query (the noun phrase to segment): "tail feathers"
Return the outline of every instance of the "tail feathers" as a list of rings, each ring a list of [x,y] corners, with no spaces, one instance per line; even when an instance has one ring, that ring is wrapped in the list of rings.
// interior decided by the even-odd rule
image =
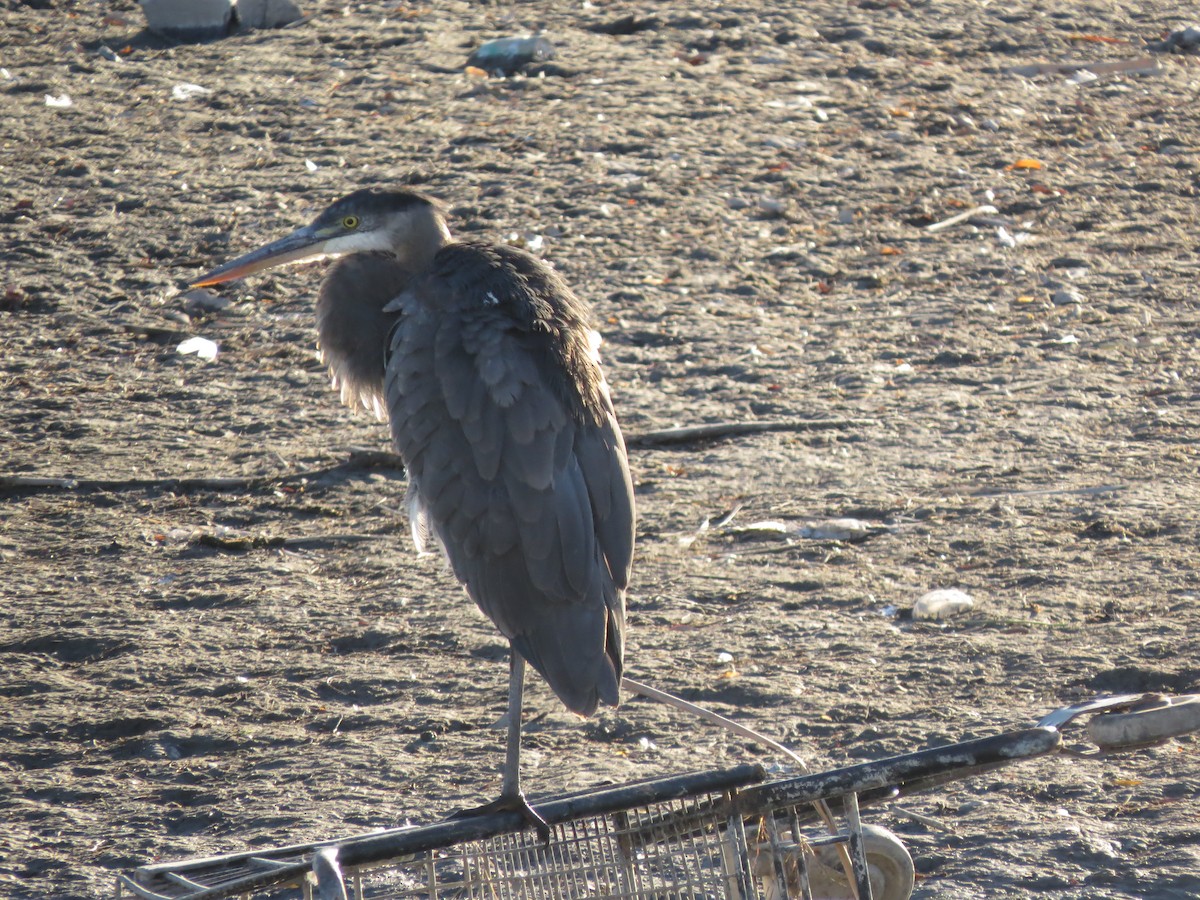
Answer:
[[[620,684],[623,666],[619,647],[613,647],[608,639],[600,646],[595,646],[595,634],[608,635],[607,621],[591,623],[591,627],[580,628],[579,607],[564,607],[561,613],[549,613],[534,630],[513,637],[511,641],[514,651],[520,653],[534,669],[538,671],[565,705],[574,712],[586,716],[593,714],[601,701],[615,707],[620,703]],[[610,613],[605,609],[595,611],[595,618],[603,616],[606,621]]]

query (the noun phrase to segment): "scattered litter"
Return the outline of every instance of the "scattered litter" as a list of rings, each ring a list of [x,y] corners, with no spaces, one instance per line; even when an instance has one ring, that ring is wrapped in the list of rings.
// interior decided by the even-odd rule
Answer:
[[[307,170],[311,172],[315,172],[319,169],[319,165],[312,160],[306,158],[304,163]]]
[[[1079,343],[1079,339],[1072,334],[1067,334],[1051,341],[1052,344],[1067,345]]]
[[[730,529],[731,533],[746,537],[782,538],[793,537],[802,539],[828,541],[853,541],[862,540],[881,531],[881,527],[863,520],[852,518],[840,518],[798,524],[775,520],[763,520]]]
[[[1014,248],[1028,240],[1032,236],[1027,232],[1021,231],[1015,232],[1011,232],[1003,225],[999,225],[996,230],[997,240],[1004,246],[1008,248]]]
[[[926,593],[917,600],[913,608],[913,618],[919,620],[938,620],[948,618],[969,610],[973,608],[975,602],[972,596],[958,589],[938,589]]]
[[[944,220],[924,226],[926,231],[932,233],[970,220],[979,215],[995,215],[999,212],[996,207],[988,205],[980,205]]]
[[[726,651],[720,651],[717,656],[717,662],[724,664],[732,663],[734,660],[734,656],[730,653]]]
[[[101,45],[97,50],[97,54],[109,62],[120,63],[123,61],[119,54],[111,48],[105,45]]]
[[[53,108],[68,108],[74,105],[70,96],[65,93],[57,95],[45,95],[45,106]]]
[[[1036,63],[1007,68],[1004,72],[1021,77],[1030,78],[1046,74],[1074,74],[1085,70],[1097,78],[1110,75],[1131,74],[1160,74],[1164,68],[1152,57],[1140,57],[1131,59],[1107,62]]]
[[[215,360],[219,352],[219,345],[206,338],[195,336],[180,343],[177,348],[177,352],[181,354],[196,354],[199,358],[209,361]]]
[[[184,101],[212,94],[212,90],[193,83],[177,83],[172,88],[172,99],[180,101]]]
[[[555,56],[555,48],[550,41],[540,36],[526,36],[498,39],[484,43],[473,52],[467,62],[467,66],[491,74],[506,76],[514,74],[530,63],[547,61]]]
[[[731,533],[742,536],[751,537],[786,537],[792,533],[794,526],[782,521],[774,520],[763,520],[730,529]]]

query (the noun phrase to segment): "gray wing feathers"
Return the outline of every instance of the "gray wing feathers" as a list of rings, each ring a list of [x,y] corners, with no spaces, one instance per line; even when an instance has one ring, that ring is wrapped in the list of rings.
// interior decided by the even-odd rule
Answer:
[[[466,590],[518,651],[541,673],[568,707],[587,715],[600,699],[616,704],[621,668],[625,589],[632,546],[632,500],[623,447],[614,419],[596,425],[571,414],[528,336],[497,312],[474,309],[469,316],[427,311],[415,298],[396,326],[384,385],[395,444],[407,463],[420,508]]]

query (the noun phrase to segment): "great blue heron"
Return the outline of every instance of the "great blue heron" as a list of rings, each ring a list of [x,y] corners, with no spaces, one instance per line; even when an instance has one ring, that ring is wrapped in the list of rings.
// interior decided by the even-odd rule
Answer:
[[[487,808],[516,808],[546,837],[548,832],[521,792],[519,764],[524,662],[529,661],[569,709],[586,716],[601,702],[618,705],[623,668],[625,600],[634,542],[634,505],[625,447],[599,361],[586,307],[553,270],[536,258],[512,247],[452,239],[443,214],[432,200],[415,192],[360,190],[334,203],[310,225],[199,277],[193,286],[214,285],[282,264],[341,257],[328,271],[315,306],[320,350],[344,401],[388,418],[395,447],[407,466],[412,534],[418,549],[432,536],[442,547],[459,582],[511,644],[508,735],[501,797]]]

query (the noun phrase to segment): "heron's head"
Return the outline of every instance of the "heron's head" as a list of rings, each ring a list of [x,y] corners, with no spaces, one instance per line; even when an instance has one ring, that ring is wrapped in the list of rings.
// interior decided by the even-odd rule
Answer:
[[[241,278],[266,269],[286,264],[295,264],[356,253],[373,252],[391,253],[415,270],[421,268],[450,238],[443,214],[434,201],[416,192],[363,189],[355,192],[335,202],[308,225],[283,238],[221,266],[192,282],[193,287],[213,285]]]

